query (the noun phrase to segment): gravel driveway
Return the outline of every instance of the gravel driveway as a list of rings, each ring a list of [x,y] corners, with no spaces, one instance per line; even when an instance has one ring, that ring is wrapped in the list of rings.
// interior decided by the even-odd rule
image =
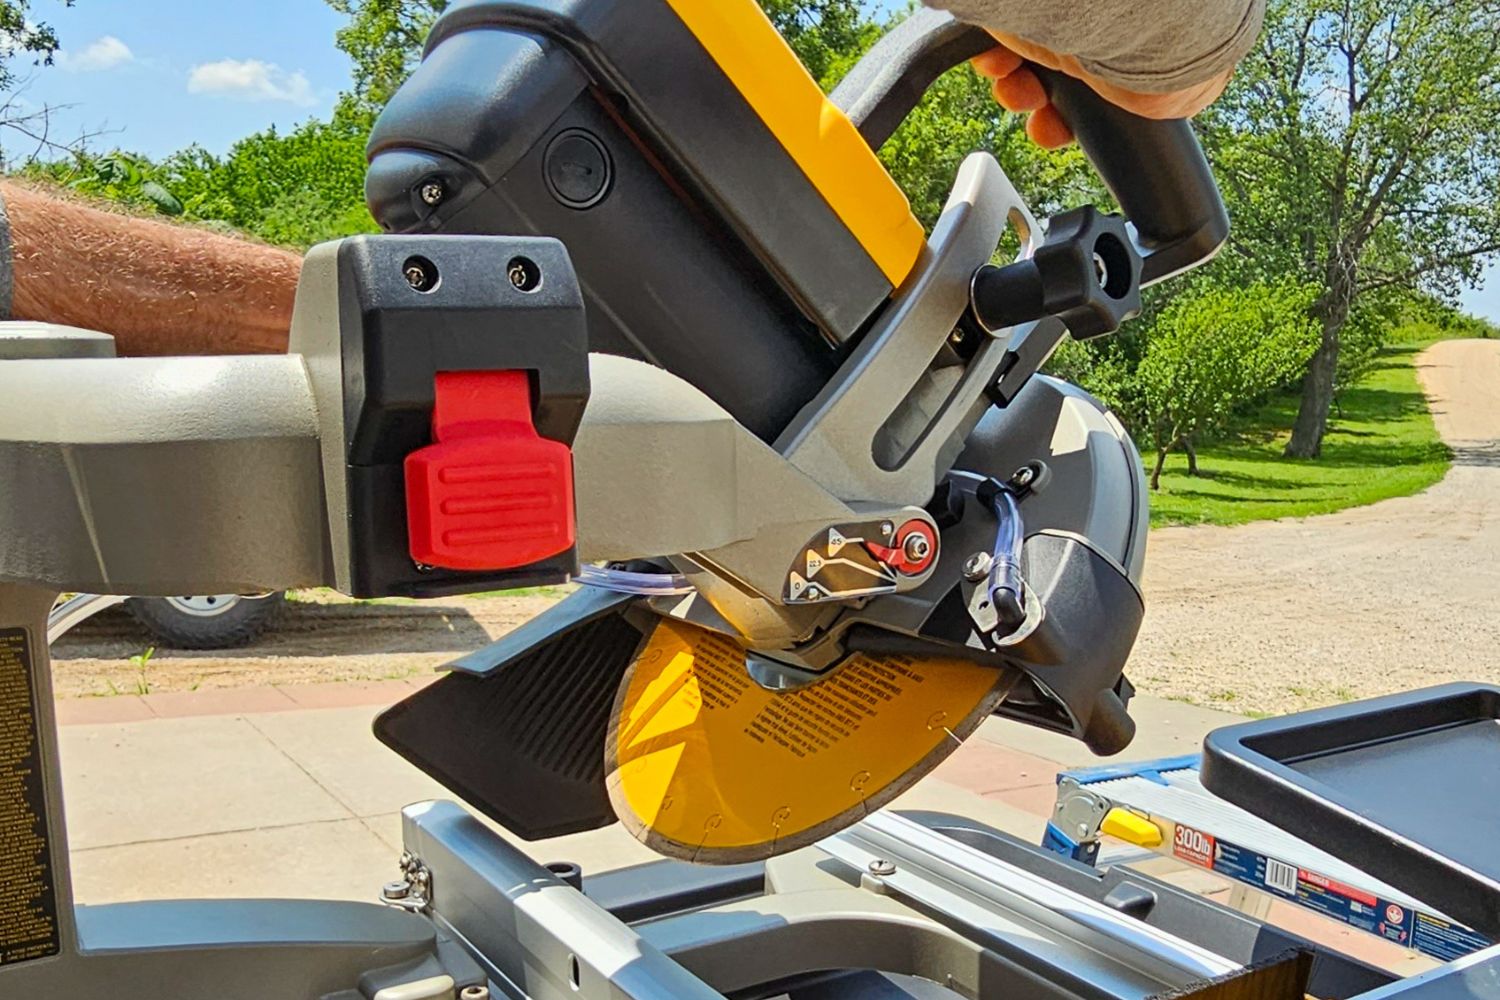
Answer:
[[[1239,711],[1277,713],[1456,680],[1500,681],[1500,341],[1464,340],[1439,343],[1418,356],[1417,367],[1440,433],[1455,452],[1455,465],[1444,481],[1424,493],[1323,516],[1222,527],[1168,528],[1152,532],[1145,582],[1147,617],[1129,674],[1143,692]]]

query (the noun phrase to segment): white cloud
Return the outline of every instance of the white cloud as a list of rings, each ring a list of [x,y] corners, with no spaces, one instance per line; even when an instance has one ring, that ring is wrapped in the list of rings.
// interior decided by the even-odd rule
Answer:
[[[302,71],[289,72],[276,65],[253,59],[245,60],[225,59],[196,66],[190,72],[188,86],[189,93],[225,96],[242,100],[283,102],[309,107],[317,102],[309,81]]]
[[[106,35],[95,40],[80,50],[76,51],[65,49],[58,52],[56,61],[65,69],[76,72],[94,72],[110,70],[134,61],[135,57],[130,48],[117,37]]]

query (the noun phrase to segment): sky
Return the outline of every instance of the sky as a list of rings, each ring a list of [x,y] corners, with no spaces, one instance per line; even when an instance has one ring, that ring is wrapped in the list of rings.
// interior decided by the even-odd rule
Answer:
[[[92,145],[130,149],[156,157],[195,143],[222,154],[236,140],[273,124],[283,128],[330,111],[339,92],[348,86],[350,64],[334,45],[334,33],[345,20],[319,0],[79,0],[69,9],[57,0],[32,0],[32,16],[54,26],[63,44],[54,66],[33,69],[18,59],[16,69],[32,77],[22,96],[33,105],[66,106],[55,115],[55,134],[73,138],[81,131],[106,131]],[[23,152],[12,137],[5,137],[8,153]]]
[[[32,106],[62,106],[55,116],[55,134],[70,138],[82,131],[105,132],[92,142],[96,146],[125,148],[158,157],[195,143],[220,154],[238,139],[271,125],[286,129],[312,116],[326,116],[349,79],[350,64],[332,40],[344,20],[321,0],[80,0],[71,8],[56,0],[33,0],[33,15],[55,27],[63,44],[55,66],[30,70],[31,81],[21,97]],[[1491,265],[1483,289],[1465,292],[1461,303],[1465,309],[1500,323],[1500,260]],[[886,7],[904,6],[894,0],[881,0]]]

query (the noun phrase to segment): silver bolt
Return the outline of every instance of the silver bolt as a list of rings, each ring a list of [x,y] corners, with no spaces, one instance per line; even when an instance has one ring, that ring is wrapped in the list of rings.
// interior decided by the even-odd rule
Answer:
[[[479,985],[463,987],[459,995],[461,1000],[490,1000],[491,995],[487,986]]]
[[[432,180],[424,183],[420,190],[420,196],[425,204],[435,207],[443,201],[446,195],[445,187],[440,181]]]
[[[881,535],[889,537],[894,533],[895,527],[893,523],[889,521],[885,521],[880,525]]]
[[[404,271],[405,278],[411,287],[420,291],[425,289],[430,281],[425,268],[414,264],[407,267]]]
[[[949,343],[954,346],[961,346],[964,340],[964,332],[960,329],[954,329],[950,335],[949,339]]]
[[[389,901],[396,901],[403,900],[409,897],[411,892],[411,885],[406,879],[387,883],[382,887],[381,894],[382,898]]]
[[[417,572],[426,574],[433,572],[435,568],[431,565],[419,562],[414,562],[414,567]]]
[[[989,553],[977,552],[970,556],[964,564],[963,571],[967,580],[971,582],[978,582],[986,578],[989,574],[993,564],[993,558]]]
[[[529,284],[529,276],[524,266],[518,263],[512,265],[507,272],[508,278],[513,287],[522,290]]]
[[[927,559],[931,552],[931,544],[926,535],[919,532],[909,535],[906,539],[903,546],[905,554],[911,561],[919,563]]]
[[[896,865],[891,861],[884,859],[876,859],[868,864],[868,870],[871,875],[879,877],[887,877],[895,874],[897,870]]]
[[[1035,468],[1031,466],[1024,466],[1015,472],[1011,478],[1011,484],[1018,487],[1023,488],[1030,486],[1037,478],[1037,472]]]

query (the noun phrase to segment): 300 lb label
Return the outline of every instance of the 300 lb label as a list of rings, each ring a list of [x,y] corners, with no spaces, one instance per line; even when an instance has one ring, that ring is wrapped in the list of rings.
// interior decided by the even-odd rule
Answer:
[[[60,947],[51,855],[46,817],[44,777],[36,720],[35,693],[32,686],[30,639],[25,629],[0,629],[0,888],[0,967],[56,954]]]
[[[1188,826],[1177,824],[1174,831],[1173,852],[1177,857],[1189,862],[1209,869],[1213,868],[1215,856],[1215,838]]]

